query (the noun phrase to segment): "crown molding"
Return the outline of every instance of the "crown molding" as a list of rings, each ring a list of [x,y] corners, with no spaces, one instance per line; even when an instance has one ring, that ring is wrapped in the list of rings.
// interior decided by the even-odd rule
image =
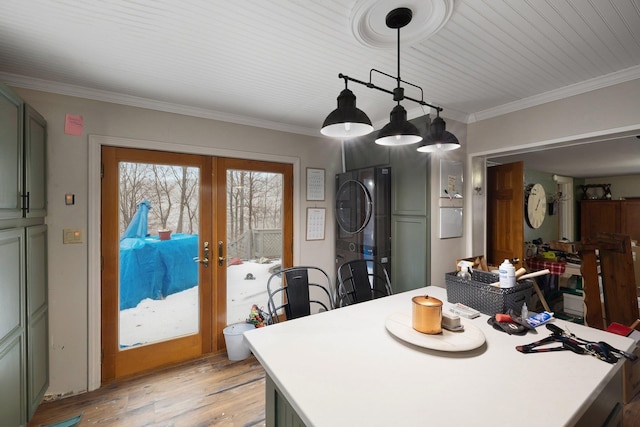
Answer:
[[[212,110],[128,95],[121,93],[89,88],[85,87],[12,74],[0,72],[0,80],[10,86],[40,91],[129,106],[208,119],[255,127],[284,132],[311,136],[322,137],[319,130],[249,117],[231,114]]]
[[[511,102],[500,106],[469,114],[466,123],[471,123],[492,118],[509,113],[574,96],[633,80],[640,79],[640,66],[636,66],[588,80],[517,101]]]
[[[284,132],[317,137],[322,137],[318,129],[292,125],[232,114],[201,108],[133,96],[121,93],[95,89],[41,79],[0,72],[0,80],[11,86],[112,103],[226,122]],[[445,107],[440,116],[468,124],[500,116],[506,114],[525,109],[629,81],[640,79],[640,66],[636,66],[534,96],[470,114]],[[416,117],[426,114],[419,108],[408,111],[408,117]],[[380,126],[386,124],[381,122]]]

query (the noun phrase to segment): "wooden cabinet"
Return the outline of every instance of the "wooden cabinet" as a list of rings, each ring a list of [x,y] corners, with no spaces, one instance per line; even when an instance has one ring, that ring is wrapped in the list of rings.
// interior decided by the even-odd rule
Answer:
[[[632,240],[640,241],[640,199],[631,199],[627,200],[585,200],[581,201],[581,238],[594,237],[597,232],[607,232],[625,234],[630,235]]]
[[[46,121],[37,112],[27,105],[8,88],[0,84],[0,426],[26,426],[49,386],[48,336],[47,242],[47,226],[43,223],[46,212]]]
[[[640,243],[640,199],[620,200],[620,220],[621,232],[624,234],[629,234],[632,240],[636,240]]]

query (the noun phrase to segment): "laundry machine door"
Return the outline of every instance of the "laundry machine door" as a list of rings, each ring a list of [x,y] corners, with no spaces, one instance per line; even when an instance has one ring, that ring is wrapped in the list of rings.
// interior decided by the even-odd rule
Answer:
[[[371,196],[368,190],[362,182],[351,179],[342,183],[337,190],[335,213],[336,219],[341,231],[350,234],[359,233],[365,228],[371,219],[372,211],[372,203]]]

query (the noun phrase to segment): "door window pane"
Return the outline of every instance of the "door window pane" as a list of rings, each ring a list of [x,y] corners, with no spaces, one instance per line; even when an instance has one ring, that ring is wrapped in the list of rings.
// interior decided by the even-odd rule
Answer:
[[[122,349],[197,333],[199,329],[199,308],[198,265],[194,260],[198,255],[198,240],[199,220],[198,215],[200,175],[198,167],[122,162],[119,165],[119,316],[119,344]]]
[[[283,174],[244,170],[227,170],[226,200],[227,238],[227,324],[245,322],[249,317],[251,309],[254,304],[266,311],[268,298],[266,286],[271,274],[281,269],[283,240]]]

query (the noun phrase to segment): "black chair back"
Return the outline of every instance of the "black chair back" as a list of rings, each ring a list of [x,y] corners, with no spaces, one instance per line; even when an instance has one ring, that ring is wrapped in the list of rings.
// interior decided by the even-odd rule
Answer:
[[[343,306],[371,300],[377,298],[387,296],[393,294],[388,273],[383,264],[372,260],[359,259],[346,262],[338,267],[338,299],[337,306]]]
[[[310,301],[309,286],[308,271],[303,269],[292,269],[284,272],[285,276],[286,286],[285,291],[288,304],[285,305],[285,312],[288,319],[303,317],[311,314]]]
[[[331,282],[328,275],[321,269],[317,267],[307,266],[296,266],[281,270],[271,275],[267,283],[267,290],[269,295],[268,310],[273,323],[279,322],[278,312],[283,310],[287,320],[303,317],[311,314],[311,305],[316,304],[326,311],[333,309],[334,305],[333,297],[330,292],[331,288]],[[312,299],[310,289],[319,287],[327,298],[324,302],[320,300]],[[321,284],[310,282],[310,272],[314,272],[312,279],[318,277]],[[276,277],[281,279],[276,287],[272,280]]]

